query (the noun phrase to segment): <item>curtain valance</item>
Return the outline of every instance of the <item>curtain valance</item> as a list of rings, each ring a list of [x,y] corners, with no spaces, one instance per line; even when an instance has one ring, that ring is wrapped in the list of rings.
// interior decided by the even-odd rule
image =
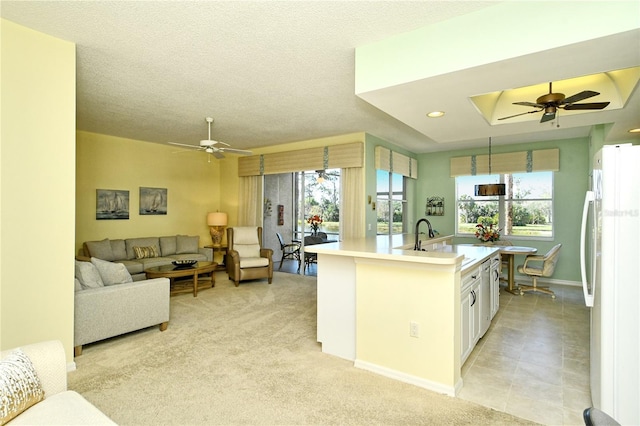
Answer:
[[[416,159],[407,156],[390,150],[382,146],[375,146],[375,165],[376,169],[397,173],[410,178],[417,179],[418,177],[418,163]]]
[[[357,142],[346,144],[310,148],[299,150],[257,155],[239,158],[238,171],[238,176],[251,176],[286,173],[314,170],[322,170],[340,168],[363,167],[364,161],[364,154],[363,143]]]
[[[491,155],[491,174],[498,174],[525,173],[540,171],[559,171],[559,148],[523,151],[519,152],[494,154]],[[489,174],[489,155],[472,155],[474,156],[454,157],[450,159],[450,171],[451,177]]]

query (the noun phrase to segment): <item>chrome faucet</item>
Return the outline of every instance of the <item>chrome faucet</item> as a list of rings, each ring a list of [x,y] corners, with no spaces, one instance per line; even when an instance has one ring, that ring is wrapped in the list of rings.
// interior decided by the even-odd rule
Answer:
[[[428,234],[429,238],[434,238],[435,236],[430,223],[426,218],[421,218],[423,219],[418,220],[415,227],[415,239],[414,250],[420,251],[421,249],[421,241],[419,238],[419,227],[422,222],[426,222],[426,223],[428,227]]]

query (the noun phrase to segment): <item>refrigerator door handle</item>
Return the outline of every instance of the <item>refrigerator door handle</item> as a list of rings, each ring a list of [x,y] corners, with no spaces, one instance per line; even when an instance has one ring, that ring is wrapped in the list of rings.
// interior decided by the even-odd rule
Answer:
[[[581,274],[583,291],[586,307],[593,307],[594,301],[594,296],[593,291],[596,291],[592,286],[592,291],[590,294],[587,284],[588,278],[586,268],[586,255],[587,221],[590,204],[594,202],[595,196],[593,191],[587,191],[586,194],[583,209],[581,229],[580,250],[580,256]]]

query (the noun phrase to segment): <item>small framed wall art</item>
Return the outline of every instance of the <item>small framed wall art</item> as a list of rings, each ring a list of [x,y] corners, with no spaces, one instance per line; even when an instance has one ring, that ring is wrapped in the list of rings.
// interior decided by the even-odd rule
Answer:
[[[444,216],[444,197],[439,197],[436,196],[427,198],[426,209],[425,214],[432,216]]]
[[[96,220],[116,220],[129,219],[129,190],[116,190],[96,189]]]
[[[167,215],[167,188],[160,188],[140,187],[139,214],[142,215]]]

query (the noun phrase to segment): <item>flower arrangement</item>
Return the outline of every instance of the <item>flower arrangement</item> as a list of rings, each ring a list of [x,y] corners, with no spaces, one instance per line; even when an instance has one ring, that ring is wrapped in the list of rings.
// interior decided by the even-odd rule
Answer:
[[[498,241],[500,237],[500,232],[499,234],[500,229],[494,229],[492,224],[486,226],[483,224],[477,224],[476,226],[475,237],[484,242],[489,242]]]
[[[322,218],[318,215],[313,215],[307,219],[307,223],[311,225],[313,235],[317,235],[320,224],[323,222]]]

